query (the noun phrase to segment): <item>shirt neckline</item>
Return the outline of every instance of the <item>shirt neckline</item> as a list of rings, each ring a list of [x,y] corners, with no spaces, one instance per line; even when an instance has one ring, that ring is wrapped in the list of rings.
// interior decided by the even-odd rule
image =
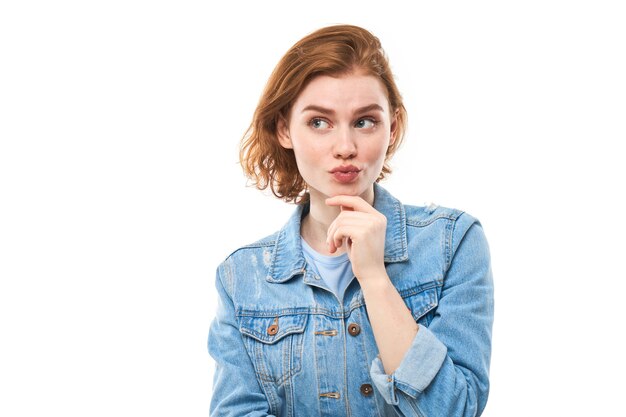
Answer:
[[[343,253],[339,255],[334,256],[330,255],[325,255],[320,253],[311,247],[304,239],[305,238],[300,237],[301,242],[303,251],[317,262],[321,263],[325,265],[335,266],[340,265],[344,263],[349,262],[349,258],[347,253]]]

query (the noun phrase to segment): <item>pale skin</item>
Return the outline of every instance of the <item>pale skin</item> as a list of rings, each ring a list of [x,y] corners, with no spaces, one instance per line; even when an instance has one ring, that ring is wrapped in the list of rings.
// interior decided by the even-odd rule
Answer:
[[[395,140],[396,114],[391,112],[384,86],[378,78],[357,71],[339,77],[319,76],[311,81],[298,97],[291,110],[289,120],[279,122],[278,139],[283,147],[293,149],[300,173],[307,183],[310,195],[310,213],[303,219],[301,230],[302,237],[317,251],[325,255],[347,252],[355,275],[362,289],[368,314],[385,372],[390,375],[397,369],[418,331],[418,327],[406,305],[387,274],[384,263],[385,236],[387,219],[373,207],[374,196],[373,185],[383,166],[386,149]],[[349,165],[356,167],[359,173],[352,181],[339,181],[331,171],[335,167]]]

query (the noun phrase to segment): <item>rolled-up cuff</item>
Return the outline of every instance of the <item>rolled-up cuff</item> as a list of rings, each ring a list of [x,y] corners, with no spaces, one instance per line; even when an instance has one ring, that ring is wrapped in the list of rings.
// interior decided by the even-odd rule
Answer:
[[[414,398],[430,384],[440,369],[447,355],[447,349],[428,328],[421,325],[409,349],[406,353],[399,366],[392,375],[386,375],[381,361],[377,356],[372,363],[370,373],[373,382],[387,403],[394,405],[398,405],[398,399],[395,393],[396,388]]]

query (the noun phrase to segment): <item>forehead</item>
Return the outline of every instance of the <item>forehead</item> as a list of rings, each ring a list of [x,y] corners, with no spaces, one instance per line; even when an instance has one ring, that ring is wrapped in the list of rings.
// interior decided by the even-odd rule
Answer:
[[[311,104],[339,111],[358,108],[373,104],[379,104],[387,114],[389,110],[389,104],[385,87],[381,80],[375,76],[356,73],[351,73],[346,75],[336,76],[321,75],[313,78],[301,92],[291,108],[295,114]]]

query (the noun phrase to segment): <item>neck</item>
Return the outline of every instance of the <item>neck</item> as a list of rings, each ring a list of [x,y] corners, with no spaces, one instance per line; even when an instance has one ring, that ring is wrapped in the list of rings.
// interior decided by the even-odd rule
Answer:
[[[322,254],[327,255],[339,255],[345,251],[344,247],[339,248],[334,254],[330,254],[326,241],[328,228],[341,211],[340,207],[326,205],[325,200],[329,197],[314,190],[310,191],[310,211],[302,221],[301,228],[301,236],[313,249]],[[373,187],[367,192],[360,196],[372,206],[374,197]]]

